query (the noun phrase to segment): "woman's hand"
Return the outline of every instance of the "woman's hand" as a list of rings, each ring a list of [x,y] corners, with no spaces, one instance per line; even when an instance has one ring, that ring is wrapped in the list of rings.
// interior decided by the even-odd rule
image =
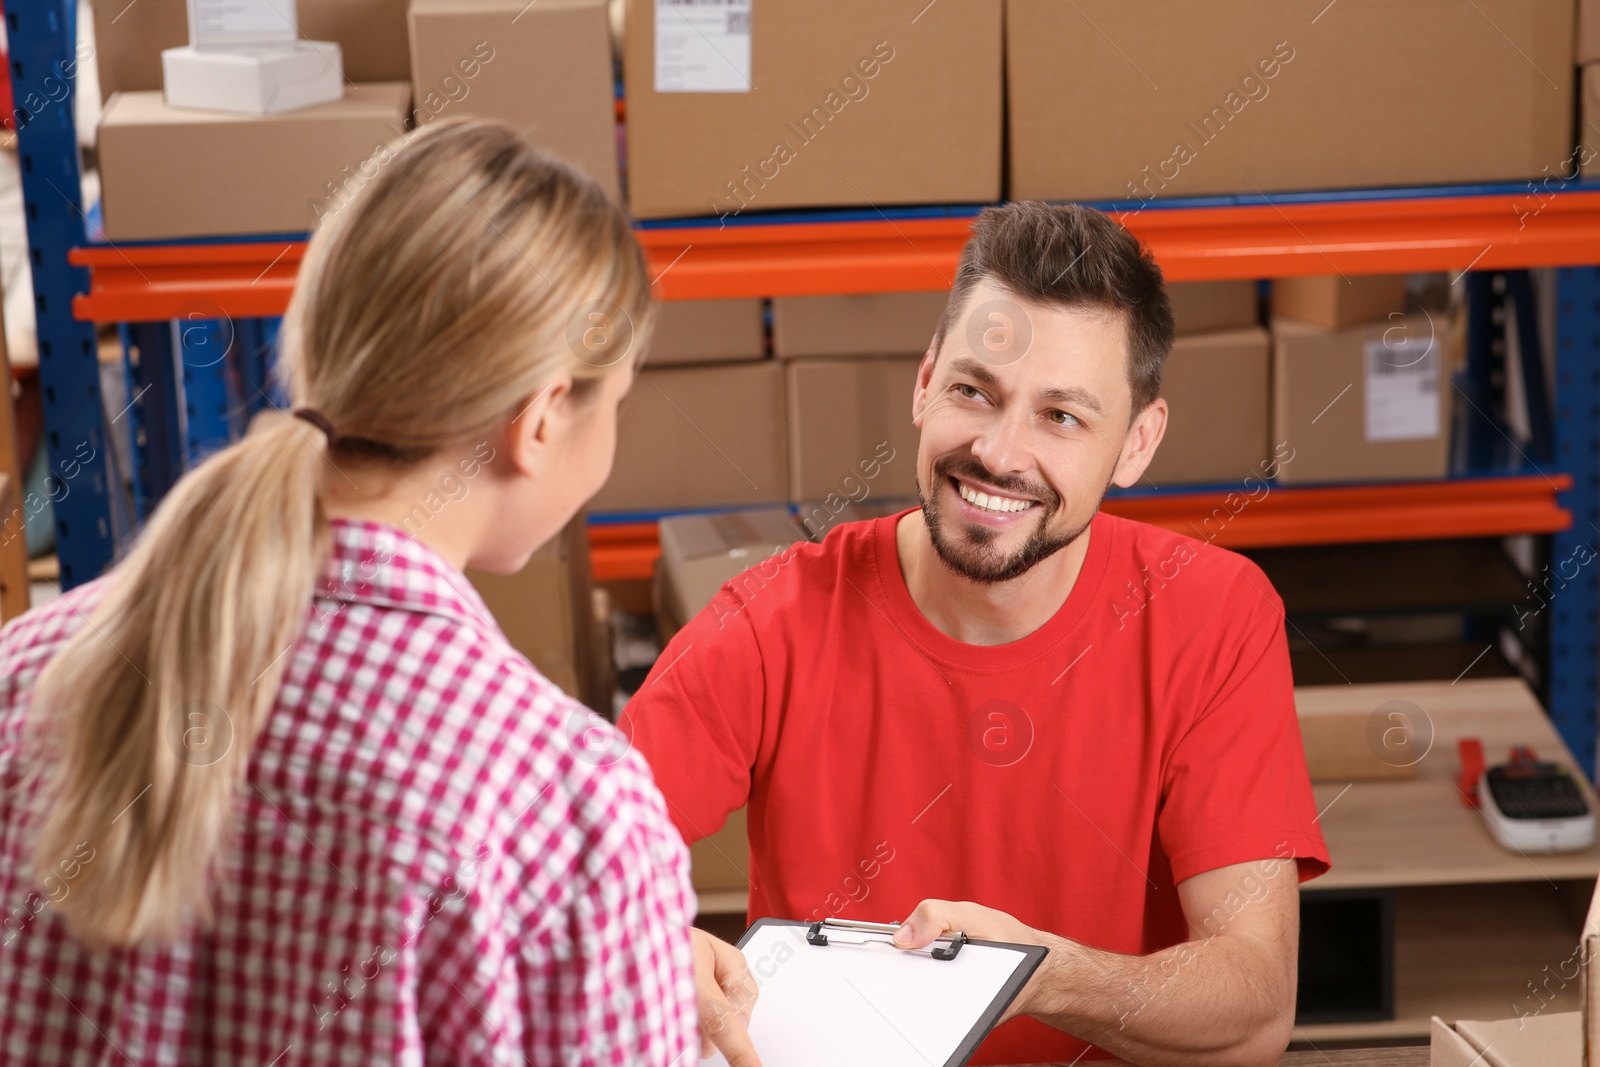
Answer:
[[[757,984],[750,972],[743,954],[738,948],[699,929],[693,929],[692,935],[701,1042],[701,1058],[708,1057],[713,1050],[721,1052],[730,1067],[760,1067],[760,1062],[748,1035],[747,1026],[758,995]]]

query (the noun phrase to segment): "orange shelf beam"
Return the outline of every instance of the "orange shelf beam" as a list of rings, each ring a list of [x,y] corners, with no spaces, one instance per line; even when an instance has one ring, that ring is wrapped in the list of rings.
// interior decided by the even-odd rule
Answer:
[[[1600,260],[1600,191],[1568,191],[1544,197],[1508,194],[1353,200],[1184,208],[1152,207],[1118,216],[1153,252],[1170,281],[1584,265]],[[965,218],[918,219],[653,228],[639,230],[659,299],[685,299],[948,289],[972,220]],[[278,241],[217,245],[95,246],[71,250],[70,261],[92,270],[91,291],[74,299],[74,313],[81,319],[102,322],[158,320],[194,313],[243,317],[281,314],[287,306],[304,244]]]
[[[1152,251],[1169,281],[1278,277],[1317,274],[1371,274],[1593,264],[1600,256],[1600,191],[1545,197],[1501,194],[1162,209],[1157,207],[1115,215]],[[971,218],[935,219],[641,230],[640,235],[662,298],[699,298],[949,289]]]
[[[1491,478],[1466,478],[1417,483],[1272,488],[1253,497],[1243,490],[1154,495],[1108,499],[1102,507],[1110,513],[1156,525],[1229,548],[1238,548],[1500,536],[1524,533],[1554,533],[1571,527],[1571,514],[1557,502],[1557,494],[1572,487],[1568,474]]]
[[[612,581],[651,578],[656,560],[660,554],[657,523],[653,522],[619,524],[592,524],[588,527],[593,575],[596,581]]]
[[[1272,487],[1251,495],[1242,490],[1162,494],[1108,499],[1102,506],[1106,512],[1156,525],[1231,549],[1301,545],[1502,536],[1563,531],[1571,525],[1571,514],[1557,503],[1556,494],[1571,487],[1569,475],[1556,474],[1377,485],[1310,487]],[[592,564],[597,581],[649,578],[659,552],[656,523],[590,525]]]
[[[69,263],[91,268],[90,292],[74,297],[74,315],[81,320],[100,322],[156,321],[175,318],[241,318],[281,316],[287,308],[306,244],[297,240],[264,243],[126,246],[100,245],[69,250]]]

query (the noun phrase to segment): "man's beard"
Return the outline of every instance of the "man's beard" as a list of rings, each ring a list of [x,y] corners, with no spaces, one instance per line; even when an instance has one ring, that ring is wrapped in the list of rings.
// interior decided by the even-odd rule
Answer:
[[[919,500],[934,549],[943,563],[956,574],[976,583],[991,584],[1005,582],[1020,576],[1045,559],[1074,542],[1088,529],[1093,513],[1076,529],[1064,535],[1050,535],[1046,530],[1049,520],[1060,505],[1060,497],[1046,488],[1033,486],[1019,479],[997,478],[971,457],[944,458],[934,464],[935,486],[925,493],[919,488]],[[1034,507],[1039,513],[1034,527],[1022,544],[1008,555],[998,558],[983,550],[999,538],[1000,530],[968,523],[960,536],[967,544],[960,543],[946,529],[938,501],[937,486],[952,477],[986,483],[1004,491],[1037,501]]]

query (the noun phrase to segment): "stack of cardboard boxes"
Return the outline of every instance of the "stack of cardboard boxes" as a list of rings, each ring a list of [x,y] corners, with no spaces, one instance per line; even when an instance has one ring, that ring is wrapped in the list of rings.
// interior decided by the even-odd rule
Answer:
[[[1175,283],[1166,286],[1178,335],[1163,371],[1162,394],[1169,406],[1167,429],[1142,484],[1159,489],[1178,484],[1237,483],[1252,475],[1259,477],[1267,455],[1269,343],[1267,334],[1260,324],[1256,282],[1231,281]]]
[[[591,504],[596,511],[645,511],[781,503],[785,500],[788,459],[782,369],[766,356],[762,301],[750,300],[663,302],[645,363],[619,412],[617,450],[611,477]]]
[[[1394,276],[1325,276],[1279,279],[1272,290],[1273,373],[1272,433],[1278,482],[1287,484],[1442,477],[1448,473],[1452,403],[1451,372],[1459,347],[1454,318],[1426,311],[1406,314],[1406,277]]]
[[[848,296],[784,297],[772,300],[772,357],[768,358],[763,302],[754,300],[664,302],[645,364],[622,407],[614,472],[592,504],[596,511],[652,511],[794,503],[838,511],[852,501],[914,497],[917,432],[911,421],[912,394],[919,360],[927,350],[947,298],[942,291]]]
[[[303,233],[338,211],[388,163],[393,143],[438,117],[456,115],[498,118],[526,132],[533,141],[576,164],[620,199],[610,31],[605,0],[570,0],[534,6],[490,0],[330,0],[301,4],[299,30],[308,38],[336,41],[342,49],[347,85],[340,101],[268,117],[169,109],[161,91],[161,50],[187,43],[185,0],[142,0],[137,5],[95,0],[96,57],[105,104],[98,134],[104,233],[113,240]]]
[[[944,291],[841,296],[776,297],[771,303],[771,358],[764,358],[763,306],[756,300],[667,302],[644,368],[622,408],[614,472],[592,506],[603,512],[651,512],[795,504],[803,531],[825,530],[854,504],[914,501],[919,433],[910,416],[917,376],[948,298]],[[1458,345],[1453,318],[1418,311],[1407,317],[1405,276],[1283,278],[1272,285],[1272,332],[1262,327],[1256,281],[1169,283],[1177,337],[1163,374],[1162,395],[1170,406],[1166,433],[1142,484],[1148,487],[1239,484],[1250,478],[1296,483],[1428,478],[1448,474],[1451,397],[1449,373]]]
[[[790,446],[789,498],[808,516],[821,508],[831,514],[849,501],[914,497],[917,491],[915,466],[918,432],[912,421],[913,395],[920,361],[928,351],[949,295],[943,291],[837,296],[780,297],[773,300],[773,352],[785,365]]]
[[[605,0],[325,0],[301,5],[302,34],[340,44],[349,90],[342,102],[264,118],[173,112],[160,97],[160,51],[187,41],[184,0],[95,1],[99,77],[108,99],[101,130],[105,233],[113,239],[303,232],[340,206],[385,163],[389,142],[444,115],[500,117],[578,165],[618,197],[625,154],[628,204],[638,217],[735,216],[782,207],[845,207],[872,214],[889,205],[979,203],[1010,199],[1138,200],[1282,190],[1540,179],[1572,156],[1574,43],[1579,64],[1600,60],[1600,22],[1591,0],[1484,0],[1484,7],[1346,0],[1333,11],[1313,0],[1233,0],[1177,11],[1157,0],[953,0],[867,4],[830,0],[672,4],[627,0],[623,70],[627,101],[626,146],[616,124],[612,32]],[[1008,150],[1010,189],[1002,189],[1002,133]],[[1403,63],[1384,44],[1406,41]],[[1598,93],[1591,66],[1584,101]]]

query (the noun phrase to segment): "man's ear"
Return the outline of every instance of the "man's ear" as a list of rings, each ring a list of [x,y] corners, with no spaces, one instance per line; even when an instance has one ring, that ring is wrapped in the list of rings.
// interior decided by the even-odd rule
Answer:
[[[920,364],[914,389],[912,403],[913,424],[921,429],[921,421],[928,406],[928,399],[937,353],[936,342],[931,342]]]
[[[1168,407],[1164,399],[1157,397],[1133,421],[1125,437],[1122,450],[1112,476],[1112,483],[1125,489],[1136,485],[1149,465],[1163,436],[1168,416]]]
[[[526,401],[504,427],[507,460],[514,472],[527,478],[536,478],[543,473],[552,440],[562,429],[561,420],[566,407],[561,403],[572,390],[572,376],[562,372]]]

